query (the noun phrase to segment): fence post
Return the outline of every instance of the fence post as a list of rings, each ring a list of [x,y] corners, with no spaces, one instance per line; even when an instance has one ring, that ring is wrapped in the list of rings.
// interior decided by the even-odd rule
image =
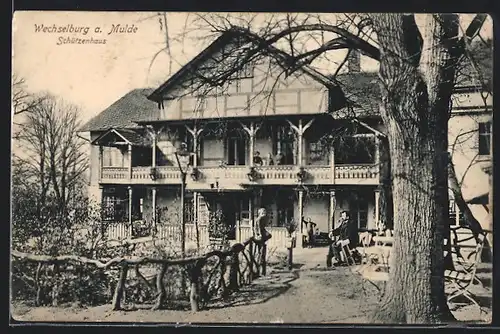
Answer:
[[[119,280],[118,280],[113,299],[112,308],[113,310],[117,310],[121,309],[121,305],[120,305],[124,290],[125,283],[128,271],[128,266],[129,265],[125,264],[121,267],[120,273]]]
[[[199,299],[200,295],[199,290],[199,281],[201,274],[201,268],[204,264],[204,260],[198,260],[195,264],[191,270],[190,275],[191,284],[190,295],[190,300],[191,310],[196,313],[199,309]]]
[[[152,309],[156,310],[160,309],[164,301],[166,293],[165,290],[163,283],[163,279],[167,270],[167,265],[166,263],[162,263],[161,268],[156,278],[157,298],[155,304]]]
[[[58,285],[59,268],[59,264],[57,263],[55,263],[53,269],[53,278],[54,284],[52,288],[52,306],[56,307],[57,305],[58,307],[59,284]]]
[[[230,281],[229,286],[230,290],[235,291],[239,289],[238,275],[239,267],[239,252],[235,251],[234,250],[232,256],[231,260],[230,277]]]
[[[241,234],[240,221],[238,220],[236,220],[236,232],[235,230],[236,234],[236,240],[237,242],[241,242]]]
[[[253,244],[253,240],[248,244],[249,258],[249,281],[252,282],[254,278],[254,263]]]
[[[266,262],[267,244],[265,243],[263,243],[261,247],[261,265],[262,275],[265,276],[266,276]]]

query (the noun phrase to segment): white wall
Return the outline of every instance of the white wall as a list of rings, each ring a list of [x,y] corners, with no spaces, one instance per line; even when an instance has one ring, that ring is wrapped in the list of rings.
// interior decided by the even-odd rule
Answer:
[[[179,91],[171,94],[181,97],[177,100],[164,101],[165,108],[162,112],[163,119],[188,119],[200,117],[209,118],[216,118],[228,116],[261,115],[281,114],[314,113],[326,111],[328,99],[327,88],[300,70],[286,78],[282,74],[282,68],[276,65],[272,65],[266,60],[260,64],[256,64],[253,78],[242,78],[229,83],[217,91],[210,92],[210,94],[200,93],[203,98],[198,97],[196,91],[193,95],[190,91]]]
[[[479,139],[478,130],[479,122],[485,122],[492,119],[491,115],[483,112],[471,112],[463,111],[461,112],[454,112],[449,122],[449,151],[452,152],[452,159],[459,183],[461,182],[461,188],[464,199],[468,200],[476,196],[489,192],[491,187],[489,181],[489,176],[482,169],[491,164],[491,157],[487,156],[478,156],[478,143]],[[481,224],[485,228],[490,229],[490,216],[484,207],[480,205],[470,205],[470,208],[475,217]]]

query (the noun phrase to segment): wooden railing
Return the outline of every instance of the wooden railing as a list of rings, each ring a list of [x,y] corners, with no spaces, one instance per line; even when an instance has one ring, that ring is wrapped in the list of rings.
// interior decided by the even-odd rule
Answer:
[[[109,223],[106,227],[105,233],[105,237],[109,240],[111,240],[116,241],[114,240],[120,241],[131,237],[131,232],[128,223],[118,222]]]
[[[128,180],[129,178],[128,172],[128,168],[126,167],[103,167],[101,173],[101,180],[106,180],[111,182],[115,181]]]
[[[266,230],[270,232],[273,237],[267,241],[267,246],[283,250],[286,250],[287,241],[289,240],[289,236],[287,230],[283,227],[267,227]],[[237,226],[236,241],[240,242],[249,238],[253,236],[253,232],[251,227],[247,225]]]
[[[155,238],[161,242],[181,243],[181,226],[172,224],[157,224],[156,229]],[[185,224],[185,238],[187,243],[195,243],[199,242],[201,248],[209,245],[208,227],[205,225],[199,225],[197,233],[195,224]],[[105,236],[110,241],[120,241],[130,239],[132,239],[131,230],[128,223],[124,222],[117,222],[115,223],[111,223],[106,227]],[[149,237],[152,237],[152,230]]]
[[[157,166],[152,174],[152,167],[133,167],[131,176],[127,167],[102,167],[100,182],[103,183],[130,184],[180,184],[181,180],[181,173],[178,167],[172,166]]]
[[[270,166],[265,166],[255,167],[255,176],[251,179],[249,178],[250,166],[244,166],[204,167],[198,167],[203,180],[208,183],[213,183],[215,179],[221,184],[218,186],[224,186],[223,180],[231,180],[232,183],[244,184],[281,185],[293,185],[299,182],[298,177],[299,167],[290,165],[274,165]],[[310,165],[304,166],[305,176],[303,183],[308,184],[373,184],[375,185],[379,183],[379,166],[371,164],[359,164],[357,165],[336,165],[334,169],[330,166],[322,166]]]
[[[75,266],[86,266],[112,274],[111,269],[119,269],[119,273],[112,298],[112,310],[121,310],[125,293],[129,289],[153,290],[152,310],[163,308],[166,304],[167,298],[166,287],[174,282],[164,279],[168,269],[174,269],[179,274],[179,278],[182,282],[189,281],[189,298],[191,310],[195,312],[206,306],[209,301],[214,298],[226,297],[230,294],[238,291],[241,286],[249,284],[256,278],[266,274],[266,245],[251,238],[242,243],[238,243],[225,250],[214,250],[200,256],[172,259],[149,256],[122,256],[109,259],[93,259],[75,255],[64,255],[54,256],[30,254],[12,250],[12,264],[17,274],[21,274],[26,277],[33,276],[35,305],[40,306],[43,300],[51,299],[52,306],[58,306],[63,288],[60,284],[63,272],[65,277],[79,275],[75,270]],[[149,281],[141,272],[141,268],[153,269],[154,273]],[[127,277],[133,274],[138,284],[131,285]],[[29,262],[37,265],[35,271],[33,266],[23,266],[21,262]],[[181,289],[181,298],[186,297],[186,289]],[[62,298],[75,298],[75,295],[67,294]]]
[[[298,183],[298,176],[299,166],[287,165],[255,166],[255,178],[249,179],[250,166],[225,166],[221,167],[203,166],[198,167],[199,175],[198,181],[187,177],[187,185],[209,189],[215,187],[223,188],[229,185],[247,185],[251,184],[274,185],[294,185]],[[350,164],[348,165],[335,165],[333,170],[331,166],[311,165],[304,166],[305,178],[302,182],[306,184],[371,184],[375,185],[379,183],[379,169],[377,165],[371,164]],[[153,177],[151,167],[133,167],[131,179],[127,168],[119,167],[103,167],[100,183],[135,184],[181,184],[181,174],[177,166],[160,166],[155,169]]]
[[[355,165],[335,165],[335,179],[339,181],[334,183],[350,184],[369,183],[378,184],[379,180],[379,166],[371,164],[359,164]]]

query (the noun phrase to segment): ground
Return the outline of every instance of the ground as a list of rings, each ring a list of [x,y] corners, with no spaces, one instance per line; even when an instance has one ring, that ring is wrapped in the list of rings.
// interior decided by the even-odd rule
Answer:
[[[305,323],[369,323],[369,315],[376,309],[379,293],[375,287],[354,274],[346,267],[341,267],[331,270],[325,269],[326,248],[298,249],[294,255],[295,267],[291,272],[286,269],[272,268],[266,278],[260,278],[250,285],[242,288],[240,292],[234,294],[224,301],[217,301],[208,305],[207,309],[196,313],[186,310],[162,310],[156,311],[130,306],[128,311],[110,311],[110,305],[87,308],[62,308],[44,307],[32,308],[17,304],[13,306],[12,312],[15,319],[22,321],[75,321],[120,322],[205,323],[210,322]],[[474,306],[456,308],[452,306],[453,311],[458,320],[469,322],[491,322],[491,311],[479,315],[479,310]]]

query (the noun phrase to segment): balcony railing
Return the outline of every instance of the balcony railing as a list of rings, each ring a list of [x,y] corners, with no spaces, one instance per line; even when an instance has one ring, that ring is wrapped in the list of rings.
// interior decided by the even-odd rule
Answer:
[[[124,179],[128,179],[128,168],[126,167],[104,167],[102,168],[101,179],[104,180],[115,180],[120,181]]]
[[[202,166],[198,167],[199,175],[197,181],[187,177],[187,185],[210,188],[216,187],[223,188],[228,184],[249,185],[255,184],[268,185],[293,185],[299,183],[298,175],[299,167],[290,165],[255,166],[253,175],[249,175],[251,166],[234,166],[214,167]],[[325,185],[342,184],[360,184],[377,185],[379,181],[379,166],[374,164],[353,164],[351,165],[335,165],[334,170],[331,166],[313,165],[304,166],[304,176],[302,180],[303,184],[321,184]],[[131,177],[127,168],[119,167],[103,167],[101,175],[101,183],[128,184],[181,184],[181,173],[177,166],[158,166],[154,170],[150,167],[133,167]]]

